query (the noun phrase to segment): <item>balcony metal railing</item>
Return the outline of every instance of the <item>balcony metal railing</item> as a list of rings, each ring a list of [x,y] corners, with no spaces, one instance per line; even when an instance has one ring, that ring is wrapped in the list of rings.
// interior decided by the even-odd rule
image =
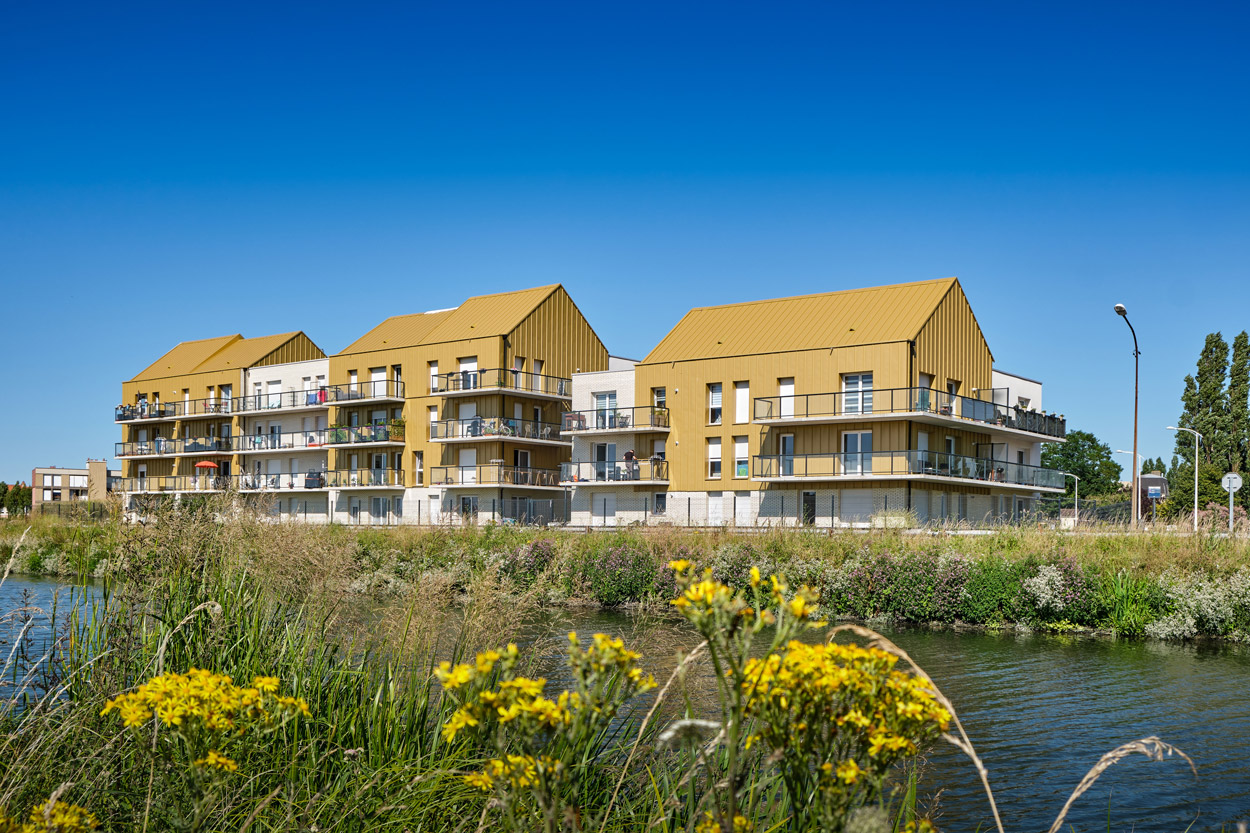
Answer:
[[[145,477],[118,478],[115,490],[127,492],[160,492],[217,491],[237,490],[243,492],[268,491],[290,491],[331,488],[375,487],[400,488],[404,487],[404,472],[396,469],[325,470],[294,473],[248,473],[229,475],[198,474],[194,475],[156,475]]]
[[[405,385],[403,381],[389,380],[364,381],[352,384],[333,386],[327,389],[327,401],[338,404],[366,400],[403,400],[405,396]]]
[[[430,423],[430,440],[469,439],[479,440],[508,439],[555,441],[562,441],[560,424],[510,418],[476,416],[472,418],[444,420]]]
[[[669,428],[669,412],[667,408],[647,406],[628,408],[610,408],[568,412],[564,414],[563,421],[564,431],[640,431]]]
[[[270,410],[300,408],[326,408],[329,401],[329,388],[321,387],[316,389],[254,394],[235,399],[237,411],[251,413]]]
[[[430,468],[432,485],[465,486],[559,486],[561,473],[557,470],[510,466],[496,463],[492,464],[463,466],[438,466]]]
[[[149,456],[161,456],[183,454],[232,454],[232,437],[171,438],[158,437],[145,441],[115,443],[115,456],[120,457]]]
[[[561,481],[565,483],[598,482],[668,481],[668,465],[666,460],[658,458],[644,459],[584,462],[566,462],[561,464]]]
[[[825,417],[848,417],[900,413],[926,413],[1021,430],[1058,438],[1066,436],[1066,421],[1058,416],[1038,413],[1020,408],[924,388],[900,388],[849,392],[823,393],[754,398],[754,420],[806,420]]]
[[[243,435],[235,436],[232,449],[238,453],[246,453],[276,450],[297,450],[318,449],[328,444],[329,428],[304,431]]]
[[[942,452],[913,450],[803,455],[765,455],[753,457],[753,477],[757,479],[798,478],[820,479],[851,477],[925,475],[1043,488],[1063,488],[1065,479],[1062,471],[997,460],[949,454]]]
[[[456,371],[431,377],[431,394],[465,393],[481,390],[501,389],[571,399],[571,379],[500,368],[491,369]]]
[[[144,401],[131,405],[118,405],[115,409],[115,422],[124,422],[142,420],[172,419],[177,417],[178,409],[171,403],[150,403]]]
[[[375,487],[398,488],[403,488],[405,484],[403,469],[361,469],[332,470],[326,473],[328,487],[335,488]]]
[[[405,424],[392,422],[360,426],[340,426],[327,429],[327,444],[332,445],[367,444],[372,443],[402,443],[405,439]]]

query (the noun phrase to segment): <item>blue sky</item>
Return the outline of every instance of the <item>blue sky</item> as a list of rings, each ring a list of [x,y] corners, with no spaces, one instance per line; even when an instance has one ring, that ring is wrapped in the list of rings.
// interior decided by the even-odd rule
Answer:
[[[690,306],[959,275],[1001,367],[1045,381],[1045,404],[1119,449],[1131,445],[1132,340],[1111,306],[1125,302],[1142,342],[1142,453],[1170,457],[1182,383],[1208,332],[1250,329],[1250,142],[1250,11],[1235,4],[633,3],[9,4],[0,33],[0,323],[5,339],[0,480],[28,479],[31,467],[109,455],[121,434],[110,419],[122,382],[180,340],[237,332],[254,335],[301,329],[332,353],[388,315],[456,305],[465,296],[562,281],[613,353],[641,357]]]

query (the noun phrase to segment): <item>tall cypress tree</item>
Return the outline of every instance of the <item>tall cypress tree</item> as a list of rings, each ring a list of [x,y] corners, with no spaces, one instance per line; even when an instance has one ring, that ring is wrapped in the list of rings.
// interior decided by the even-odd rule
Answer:
[[[1250,336],[1244,330],[1234,338],[1228,388],[1228,424],[1230,449],[1228,471],[1239,472],[1247,470],[1247,455],[1250,451]]]
[[[1217,332],[1208,335],[1198,361],[1196,376],[1186,376],[1185,390],[1182,396],[1183,410],[1179,426],[1196,429],[1203,437],[1201,462],[1224,466],[1230,461],[1231,441],[1228,399],[1225,383],[1228,375],[1229,347],[1221,334]],[[1175,452],[1188,462],[1193,460],[1193,437],[1185,432],[1178,432]]]

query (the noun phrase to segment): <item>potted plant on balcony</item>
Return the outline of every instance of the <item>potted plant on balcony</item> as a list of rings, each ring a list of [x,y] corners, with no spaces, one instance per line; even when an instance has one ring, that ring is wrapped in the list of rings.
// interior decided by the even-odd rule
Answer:
[[[340,424],[330,426],[328,443],[344,443],[348,442],[348,431],[347,426]]]

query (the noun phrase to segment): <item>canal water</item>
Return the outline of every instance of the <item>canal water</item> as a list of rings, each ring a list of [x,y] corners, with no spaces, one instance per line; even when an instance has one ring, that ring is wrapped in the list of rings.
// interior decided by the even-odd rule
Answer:
[[[1123,641],[1042,634],[992,634],[886,627],[880,630],[914,658],[952,700],[985,764],[1007,831],[1045,831],[1074,787],[1103,753],[1123,743],[1153,734],[1187,752],[1198,766],[1197,778],[1180,758],[1151,763],[1139,756],[1116,763],[1077,803],[1067,819],[1076,831],[1235,831],[1237,821],[1250,820],[1250,646]],[[678,651],[691,649],[700,641],[686,623],[623,612],[573,611],[550,614],[531,625],[532,646],[550,646],[543,670],[556,684],[562,676],[555,653],[569,630],[615,634],[644,652],[644,664],[662,683],[673,668]],[[993,830],[992,818],[973,766],[956,750],[942,744],[929,753],[921,789],[923,797],[938,795],[940,828],[950,831]],[[55,593],[66,589],[55,581],[11,576],[0,590],[0,660],[7,656],[19,626],[14,611],[26,604],[48,609]],[[713,682],[706,668],[688,678],[696,702],[712,705]]]

